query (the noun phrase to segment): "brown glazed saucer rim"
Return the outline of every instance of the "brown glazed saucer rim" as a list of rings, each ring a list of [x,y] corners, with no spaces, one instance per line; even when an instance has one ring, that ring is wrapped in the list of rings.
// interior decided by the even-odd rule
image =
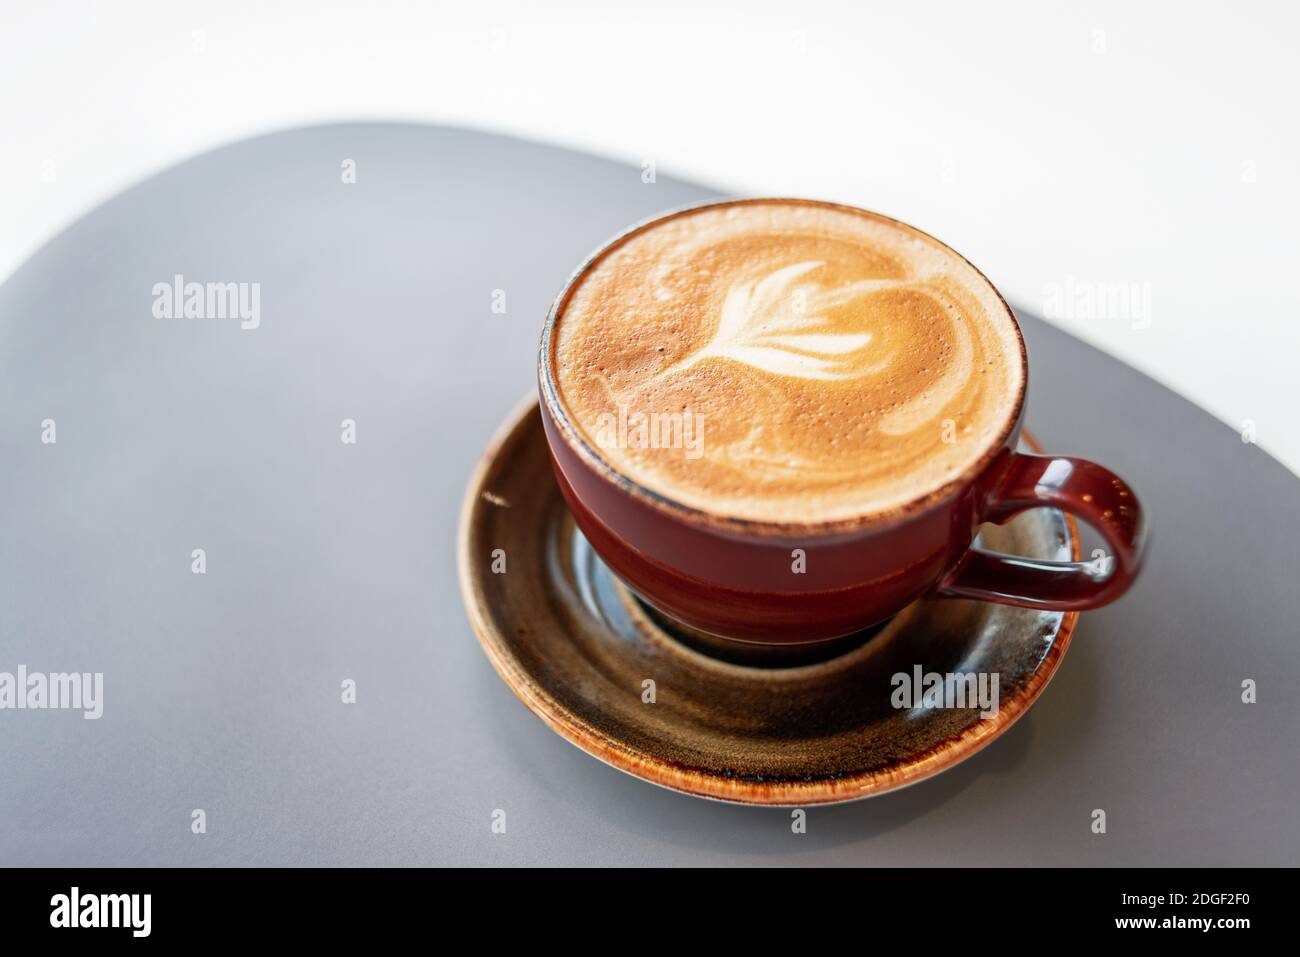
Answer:
[[[1024,684],[1010,700],[1001,700],[995,717],[974,722],[953,737],[889,767],[832,779],[760,781],[718,777],[638,750],[603,733],[560,702],[522,666],[491,622],[471,562],[470,543],[476,509],[486,490],[485,481],[500,451],[516,433],[529,428],[542,429],[537,396],[531,392],[515,407],[495,433],[471,475],[462,504],[457,540],[460,587],[468,618],[491,665],[514,694],[553,731],[588,754],[625,773],[676,792],[727,803],[792,807],[848,802],[900,790],[937,774],[976,754],[1001,735],[1029,709],[1052,679],[1071,642],[1079,613],[1064,613],[1047,649]],[[1076,561],[1082,557],[1077,525],[1067,513],[1070,547]],[[710,668],[744,668],[708,659]],[[1037,451],[1039,446],[1027,433],[1023,439]],[[700,652],[685,648],[687,656],[701,656]]]

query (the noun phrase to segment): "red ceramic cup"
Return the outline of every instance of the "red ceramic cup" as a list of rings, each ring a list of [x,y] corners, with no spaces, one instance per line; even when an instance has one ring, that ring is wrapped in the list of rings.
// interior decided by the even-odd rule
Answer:
[[[1025,400],[1023,383],[1013,422],[974,465],[937,494],[914,502],[886,517],[817,523],[749,521],[706,513],[646,489],[615,469],[575,429],[557,391],[550,359],[555,321],[576,281],[608,249],[653,220],[617,236],[580,267],[556,299],[545,321],[539,356],[541,412],[558,483],[577,524],[605,563],[640,597],[671,618],[710,634],[750,642],[797,644],[840,637],[886,619],[920,597],[959,597],[1041,609],[1080,610],[1106,605],[1120,597],[1134,581],[1142,562],[1145,538],[1142,508],[1128,485],[1105,467],[1079,458],[1018,452]],[[987,552],[971,545],[982,522],[1003,523],[1024,510],[1044,506],[1061,509],[1086,521],[1101,533],[1113,558],[1105,572],[1091,562],[1051,562]],[[791,574],[793,550],[805,551],[804,574]],[[1027,383],[1027,359],[1021,339],[1020,358]]]

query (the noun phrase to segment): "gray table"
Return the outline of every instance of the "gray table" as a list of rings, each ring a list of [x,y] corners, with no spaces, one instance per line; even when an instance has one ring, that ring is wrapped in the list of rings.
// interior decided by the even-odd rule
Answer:
[[[485,661],[460,609],[453,536],[464,482],[492,431],[532,382],[537,333],[549,299],[584,253],[631,220],[714,192],[663,177],[644,185],[636,168],[508,138],[422,126],[355,124],[296,130],[224,147],[156,176],[97,209],[38,252],[0,290],[0,670],[104,672],[104,715],[95,722],[68,711],[0,711],[0,864],[1105,864],[1300,863],[1296,521],[1300,481],[1181,397],[1022,312],[1033,367],[1028,422],[1050,449],[1099,458],[1134,483],[1153,515],[1155,549],[1144,579],[1122,603],[1086,616],[1059,675],[1030,714],[982,754],[934,780],[883,798],[810,812],[807,835],[791,834],[788,812],[717,805],[662,791],[603,766],[553,735],[512,696]],[[190,280],[261,283],[261,321],[154,319],[152,287],[180,273]],[[1259,703],[1240,703],[1242,679],[1259,681]],[[1090,833],[1092,809],[1107,810],[1108,833]],[[192,549],[206,549],[207,574],[191,574]],[[357,421],[356,445],[340,442],[341,420]],[[191,833],[192,809],[207,812],[207,834]],[[341,681],[356,680],[357,704],[341,703]],[[505,836],[489,829],[495,808],[508,811]],[[56,420],[57,444],[40,442],[44,419]],[[343,160],[356,160],[357,183],[340,182]],[[506,290],[506,314],[492,312],[495,289]]]

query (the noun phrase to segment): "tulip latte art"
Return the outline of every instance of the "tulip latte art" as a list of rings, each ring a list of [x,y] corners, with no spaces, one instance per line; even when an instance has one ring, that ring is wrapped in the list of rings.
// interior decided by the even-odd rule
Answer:
[[[760,199],[684,211],[634,232],[597,257],[560,302],[547,356],[557,394],[576,430],[614,467],[648,489],[686,505],[724,516],[760,521],[807,523],[882,515],[941,491],[987,455],[1013,426],[1024,384],[1021,339],[1013,318],[992,285],[958,254],[917,230],[865,211],[802,201]],[[693,455],[671,442],[646,441],[654,422],[695,427]]]

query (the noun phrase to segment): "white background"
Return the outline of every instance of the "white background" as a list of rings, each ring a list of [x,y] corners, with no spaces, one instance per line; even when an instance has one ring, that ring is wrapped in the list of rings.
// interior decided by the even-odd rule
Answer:
[[[1300,435],[1294,396],[1300,352],[1300,178],[1297,159],[1297,6],[1291,3],[1170,4],[706,2],[604,3],[247,3],[31,4],[0,0],[0,197],[0,278],[87,210],[158,169],[227,141],[287,126],[358,117],[466,124],[571,145],[741,192],[817,196],[863,205],[915,223],[965,252],[1016,304],[1057,313],[1056,323],[1170,385],[1240,431],[1252,422],[1259,443],[1300,473]],[[1089,318],[1083,298],[1104,288],[1150,294],[1150,313],[1113,304],[1106,314]]]

